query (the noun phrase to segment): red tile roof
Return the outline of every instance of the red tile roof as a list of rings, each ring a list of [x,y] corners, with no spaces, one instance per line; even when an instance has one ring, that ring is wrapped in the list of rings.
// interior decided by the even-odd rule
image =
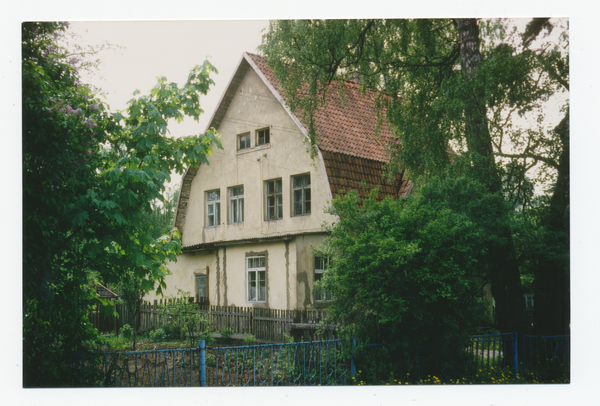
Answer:
[[[333,82],[328,90],[324,105],[314,115],[317,146],[322,152],[331,190],[334,195],[341,191],[357,190],[362,194],[362,180],[371,188],[381,184],[380,198],[391,196],[403,196],[408,189],[410,182],[398,176],[396,181],[391,184],[383,179],[384,165],[389,159],[386,149],[386,145],[396,140],[385,116],[385,111],[378,111],[375,100],[378,94],[367,89],[363,94],[357,83],[347,81],[343,82]],[[254,54],[247,54],[283,99],[284,94],[274,73],[263,58]],[[297,118],[302,122],[302,114],[296,114]],[[307,130],[307,125],[302,123]]]

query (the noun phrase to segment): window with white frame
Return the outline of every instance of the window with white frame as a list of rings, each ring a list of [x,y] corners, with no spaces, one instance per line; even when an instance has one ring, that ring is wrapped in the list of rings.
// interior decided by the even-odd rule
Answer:
[[[256,145],[262,145],[269,144],[270,142],[270,128],[264,128],[256,131],[257,141]]]
[[[292,200],[293,204],[292,211],[292,216],[297,216],[309,214],[311,213],[311,195],[310,174],[302,174],[304,175],[292,176]]]
[[[266,181],[265,184],[266,208],[266,219],[269,220],[281,219],[283,217],[282,194],[282,179],[276,179],[274,180]]]
[[[317,282],[322,279],[323,273],[326,267],[328,262],[328,258],[320,257],[314,257],[314,281]],[[314,289],[314,293],[315,301],[324,301],[331,300],[332,298],[330,293],[320,288],[315,285],[313,289]]]
[[[220,226],[220,190],[214,190],[206,192],[206,226],[209,227]]]
[[[238,186],[229,188],[229,224],[238,223],[242,223],[244,220],[244,186]]]
[[[246,258],[247,284],[247,302],[266,302],[266,260],[265,256],[251,256]]]
[[[242,134],[238,134],[238,150],[241,150],[250,148],[250,132]]]
[[[534,295],[532,294],[526,294],[524,295],[526,307],[527,310],[533,310],[534,308]]]

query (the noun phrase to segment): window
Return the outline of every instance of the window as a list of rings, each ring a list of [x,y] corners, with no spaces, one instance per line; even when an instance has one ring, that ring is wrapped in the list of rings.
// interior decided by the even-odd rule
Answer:
[[[196,288],[197,300],[200,301],[204,299],[205,301],[208,296],[207,293],[207,276],[205,275],[196,275]]]
[[[247,301],[252,302],[266,302],[266,263],[265,256],[246,257],[247,281],[248,288],[247,293]]]
[[[256,131],[257,135],[257,145],[262,145],[271,143],[270,142],[270,128],[265,128]]]
[[[250,132],[238,135],[238,150],[241,150],[250,148]]]
[[[314,281],[316,282],[322,280],[323,273],[326,267],[328,262],[328,258],[318,257],[314,257],[314,272],[315,270]],[[318,288],[319,287],[314,286],[314,291],[315,301],[325,301],[333,299],[330,294],[322,289]]]
[[[292,194],[293,192],[293,207],[292,211],[294,216],[310,214],[311,212],[311,197],[310,178],[310,174],[301,175],[292,177],[293,189]]]
[[[242,223],[244,220],[244,187],[242,186],[235,187],[229,188],[229,223]]]
[[[281,219],[283,214],[282,201],[282,183],[281,179],[265,181],[266,195],[266,219],[268,220]]]
[[[526,309],[529,310],[533,310],[534,308],[534,295],[532,294],[526,294],[524,295],[525,299]]]
[[[207,214],[206,227],[220,226],[220,192],[221,191],[217,190],[207,192]]]

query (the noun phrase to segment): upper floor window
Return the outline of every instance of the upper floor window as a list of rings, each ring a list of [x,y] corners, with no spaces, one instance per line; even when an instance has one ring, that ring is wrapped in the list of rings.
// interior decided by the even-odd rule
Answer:
[[[314,281],[316,282],[322,280],[323,273],[326,267],[328,262],[328,258],[318,257],[314,257]],[[332,298],[330,293],[322,289],[315,286],[314,289],[314,293],[315,301],[324,301],[331,300]]]
[[[266,195],[266,219],[268,220],[281,219],[283,215],[282,200],[282,180],[280,179],[265,181]]]
[[[241,150],[250,148],[250,132],[238,135],[238,150]]]
[[[250,302],[266,302],[266,260],[265,256],[246,257],[247,283],[247,300]]]
[[[206,199],[207,203],[206,210],[207,215],[206,220],[206,226],[209,227],[216,226],[220,225],[220,190],[215,190],[206,192]]]
[[[270,128],[265,128],[256,131],[257,137],[257,145],[262,145],[271,143],[270,142]]]
[[[244,186],[237,186],[235,187],[229,188],[229,223],[240,223],[244,221]]]
[[[310,214],[311,212],[311,197],[310,174],[305,174],[292,177],[292,192],[293,196],[292,200],[293,204],[292,212],[294,216]]]

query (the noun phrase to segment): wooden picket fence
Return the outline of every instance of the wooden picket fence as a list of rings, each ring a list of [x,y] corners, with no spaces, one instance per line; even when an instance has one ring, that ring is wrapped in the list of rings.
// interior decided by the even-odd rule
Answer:
[[[207,315],[211,329],[218,333],[228,329],[234,334],[251,334],[258,340],[266,342],[283,342],[285,335],[294,337],[295,341],[305,340],[332,339],[337,338],[334,327],[328,326],[324,335],[317,334],[317,325],[323,321],[325,315],[323,311],[313,310],[306,310],[302,311],[230,306],[216,306],[210,305],[206,302],[196,302],[198,312]],[[138,317],[138,328],[142,330],[159,327],[167,321],[161,320],[159,309],[161,305],[167,304],[170,299],[160,299],[153,302],[146,302],[141,306]],[[100,315],[91,316],[94,326],[102,332],[116,332],[125,324],[133,325],[134,321],[123,304],[116,304],[116,310],[120,317],[107,320]]]

